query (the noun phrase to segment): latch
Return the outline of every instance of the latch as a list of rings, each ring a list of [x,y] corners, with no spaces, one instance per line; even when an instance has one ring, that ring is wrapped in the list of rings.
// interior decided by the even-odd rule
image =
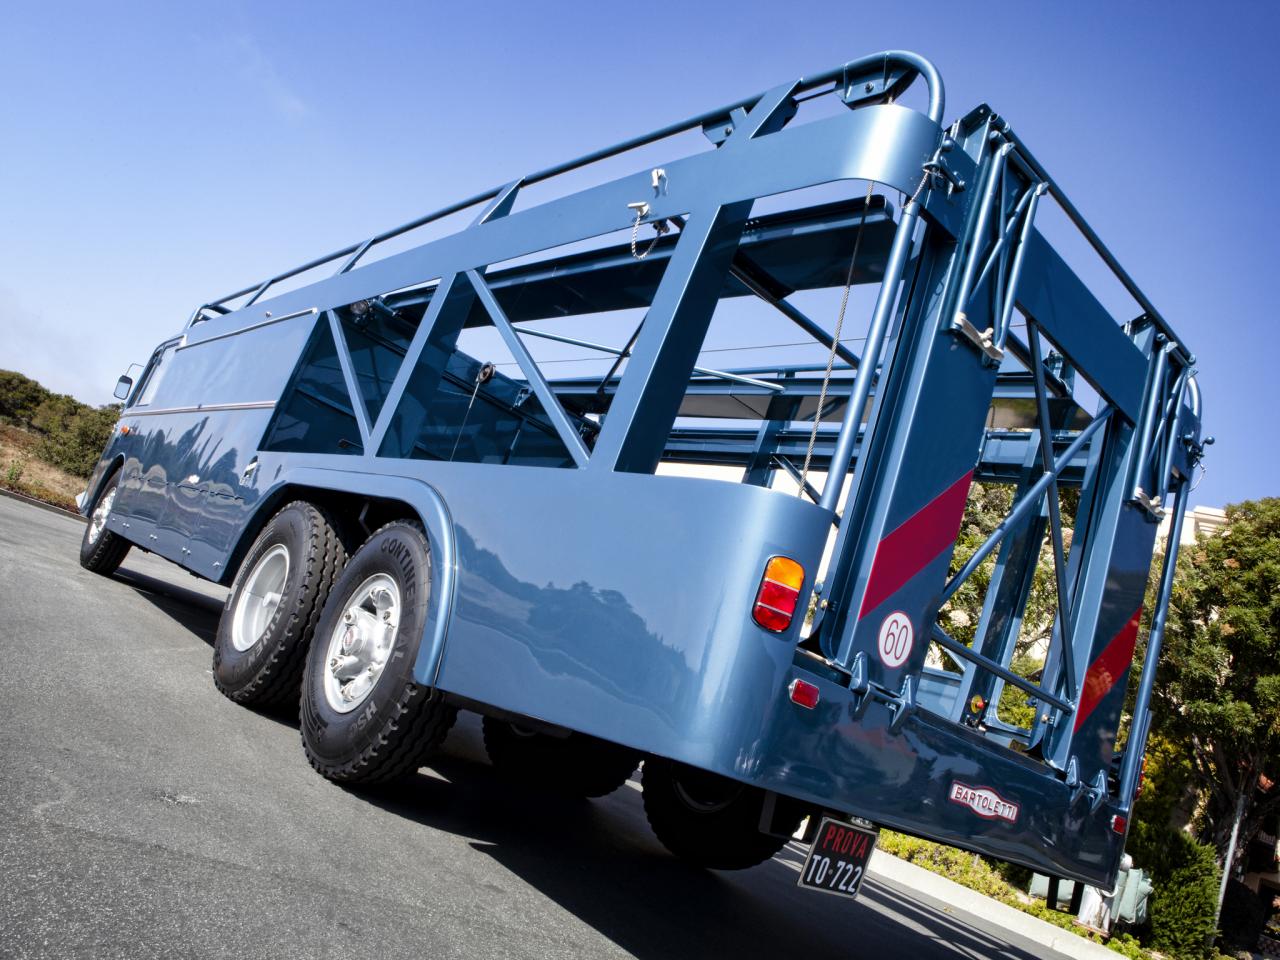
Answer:
[[[909,713],[913,712],[916,705],[916,695],[918,679],[913,673],[905,678],[899,693],[890,699],[887,704],[893,715],[889,725],[889,731],[895,733],[899,731]]]
[[[1153,497],[1146,493],[1141,487],[1137,487],[1134,492],[1133,499],[1146,510],[1150,515],[1156,519],[1162,519],[1169,511],[1161,505],[1161,498],[1158,496]]]
[[[242,486],[247,486],[255,476],[259,465],[258,458],[255,456],[245,468],[242,474],[240,482]]]
[[[1003,358],[1005,351],[994,343],[995,332],[993,327],[980,331],[970,322],[964,312],[960,311],[956,314],[951,327],[952,331],[960,334],[968,340],[982,352],[986,358],[995,363],[999,363]]]
[[[853,720],[861,719],[872,700],[884,704],[890,711],[892,715],[888,728],[890,732],[897,733],[901,728],[906,718],[916,708],[918,679],[915,675],[907,675],[898,693],[894,693],[870,682],[867,671],[867,658],[865,652],[860,651],[856,655],[851,666],[848,686],[854,698],[850,706],[850,715]]]
[[[955,143],[946,137],[934,157],[922,165],[926,177],[930,181],[928,186],[932,187],[934,178],[940,179],[946,183],[948,197],[965,190],[966,182],[954,171],[948,166],[946,154]]]

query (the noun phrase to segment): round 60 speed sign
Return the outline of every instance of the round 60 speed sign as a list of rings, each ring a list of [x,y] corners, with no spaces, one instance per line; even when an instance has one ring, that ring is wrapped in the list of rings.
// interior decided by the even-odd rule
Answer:
[[[905,613],[896,611],[886,617],[879,630],[877,650],[880,658],[888,668],[899,668],[910,656],[914,639],[912,623]]]

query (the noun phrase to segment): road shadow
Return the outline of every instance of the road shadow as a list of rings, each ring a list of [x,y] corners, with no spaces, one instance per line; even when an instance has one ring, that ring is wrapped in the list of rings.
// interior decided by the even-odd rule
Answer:
[[[215,642],[219,622],[224,606],[222,599],[122,566],[113,575],[114,579],[130,587],[140,596],[212,648]],[[260,716],[284,726],[298,728],[298,700],[295,698],[281,703],[268,705],[241,705]]]
[[[201,592],[121,566],[113,575],[115,579],[130,587],[141,597],[212,647],[223,606],[222,601]]]
[[[803,853],[792,844],[771,861],[745,872],[716,872],[695,868],[670,857],[648,830],[639,792],[630,785],[599,801],[570,799],[500,775],[485,758],[477,716],[463,713],[444,750],[427,768],[401,783],[376,789],[352,789],[369,803],[406,820],[466,838],[473,847],[639,960],[815,957],[865,958],[908,957],[912,960],[992,958],[1035,960],[1043,954],[1020,950],[935,906],[912,899],[909,893],[869,879],[855,902],[802,891],[795,884]],[[223,604],[215,597],[123,567],[115,578],[211,646]],[[297,728],[296,708],[254,711],[280,724]]]
[[[484,761],[466,721],[431,767],[402,784],[359,793],[379,808],[425,826],[468,838],[471,845],[640,960],[806,956],[847,958],[901,956],[921,960],[986,957],[1033,960],[1037,957],[873,880],[866,884],[857,902],[803,892],[795,885],[803,853],[793,844],[771,861],[745,872],[717,872],[691,867],[669,856],[647,830],[639,793],[628,785],[602,801],[568,800],[503,777]]]

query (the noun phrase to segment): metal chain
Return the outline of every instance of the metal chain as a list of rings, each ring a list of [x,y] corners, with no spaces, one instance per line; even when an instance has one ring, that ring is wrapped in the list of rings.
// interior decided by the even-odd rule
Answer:
[[[653,250],[660,238],[669,231],[665,220],[659,220],[652,224],[656,233],[643,253],[638,253],[638,232],[644,218],[648,212],[648,204],[632,204],[636,214],[631,237],[630,247],[633,258],[638,261],[645,259]]]
[[[838,350],[842,328],[845,317],[857,260],[868,210],[874,187],[874,182],[869,182],[863,208],[855,237],[855,241],[831,344],[805,457],[797,496],[804,495],[816,440]],[[863,374],[860,370],[855,376]]]

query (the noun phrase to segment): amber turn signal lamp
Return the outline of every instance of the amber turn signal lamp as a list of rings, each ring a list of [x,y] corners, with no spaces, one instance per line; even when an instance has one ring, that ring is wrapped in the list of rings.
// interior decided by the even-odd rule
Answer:
[[[783,632],[791,625],[799,600],[801,587],[804,580],[804,571],[800,564],[790,558],[778,556],[769,559],[753,607],[753,618],[757,624],[773,632]]]

